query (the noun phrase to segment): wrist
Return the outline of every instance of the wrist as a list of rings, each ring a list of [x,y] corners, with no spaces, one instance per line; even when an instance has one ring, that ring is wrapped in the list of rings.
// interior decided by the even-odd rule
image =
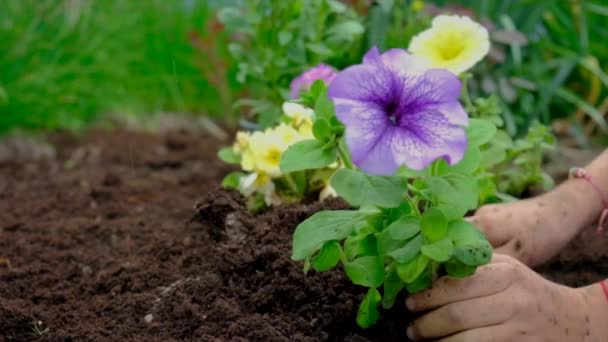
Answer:
[[[588,336],[603,340],[608,336],[608,326],[606,322],[608,318],[608,295],[602,287],[601,283],[597,283],[592,285],[578,289],[581,295],[583,302],[581,306],[585,312],[585,316],[584,324],[587,324]]]
[[[584,179],[569,179],[554,190],[546,194],[555,205],[557,211],[556,216],[559,220],[564,228],[572,231],[573,235],[590,226],[597,221],[604,207],[603,199],[599,193]]]

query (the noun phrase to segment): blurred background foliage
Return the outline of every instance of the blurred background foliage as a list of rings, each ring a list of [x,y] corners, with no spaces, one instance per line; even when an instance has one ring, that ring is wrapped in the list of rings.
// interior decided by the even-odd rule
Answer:
[[[250,127],[269,125],[277,116],[280,103],[287,98],[289,82],[303,70],[322,62],[341,68],[357,62],[370,46],[406,48],[411,36],[428,27],[432,16],[441,13],[459,13],[469,15],[489,28],[493,47],[489,57],[475,68],[469,86],[476,96],[493,97],[502,110],[500,116],[511,136],[524,136],[535,121],[550,124],[556,132],[569,136],[579,145],[587,145],[591,136],[604,136],[608,129],[608,26],[608,6],[603,0],[449,0],[410,1],[402,0],[234,0],[230,1],[210,0],[2,0],[0,7],[0,133],[19,128],[34,130],[80,129],[109,114],[145,120],[154,112],[175,112],[226,119]]]

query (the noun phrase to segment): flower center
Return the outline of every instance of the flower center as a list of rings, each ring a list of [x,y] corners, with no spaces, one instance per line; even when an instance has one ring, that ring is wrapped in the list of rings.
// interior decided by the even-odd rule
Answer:
[[[454,59],[460,55],[465,49],[465,45],[463,37],[455,34],[452,34],[445,38],[444,42],[438,46],[438,51],[440,56],[445,60],[450,60]]]
[[[282,154],[280,150],[275,148],[273,148],[268,150],[264,158],[267,163],[275,166],[280,164],[281,157],[281,153]]]
[[[387,113],[389,122],[391,125],[395,126],[397,125],[399,116],[397,112],[397,104],[393,101],[386,106],[385,111]]]

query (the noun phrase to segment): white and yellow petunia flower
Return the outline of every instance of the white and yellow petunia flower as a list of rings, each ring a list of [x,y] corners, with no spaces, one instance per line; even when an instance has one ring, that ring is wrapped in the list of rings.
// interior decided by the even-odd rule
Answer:
[[[280,197],[276,194],[275,189],[275,185],[273,182],[271,177],[262,173],[254,172],[240,179],[239,189],[244,196],[250,196],[255,193],[263,194],[266,205],[270,206],[282,204],[281,203]]]
[[[289,117],[294,127],[298,128],[302,125],[306,124],[312,126],[312,122],[314,115],[314,111],[311,109],[294,102],[284,102],[282,108],[283,111],[287,117]]]
[[[459,74],[471,68],[485,56],[489,52],[490,44],[488,32],[483,26],[476,22],[465,16],[447,15],[441,15],[434,18],[432,22],[432,27],[416,35],[411,41],[409,47],[409,51],[414,55],[422,57],[428,61],[430,67],[447,69],[456,74]]]

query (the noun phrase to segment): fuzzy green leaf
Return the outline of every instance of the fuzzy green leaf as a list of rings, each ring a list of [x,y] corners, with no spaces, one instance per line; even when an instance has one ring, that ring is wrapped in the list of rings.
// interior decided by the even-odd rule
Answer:
[[[420,220],[418,217],[410,216],[405,216],[392,223],[379,234],[378,239],[378,251],[382,254],[387,254],[403,246],[404,242],[420,232]]]
[[[386,254],[399,263],[406,263],[410,261],[417,256],[421,249],[424,243],[424,238],[421,233],[406,243],[403,247],[396,249]]]
[[[419,218],[415,216],[405,216],[400,218],[394,222],[384,229],[383,233],[388,235],[391,238],[397,240],[406,240],[412,237],[419,232],[420,232],[421,222]]]
[[[369,234],[365,235],[361,234],[352,235],[347,238],[344,243],[344,251],[345,255],[348,260],[352,260],[359,256],[366,256],[377,255],[376,238],[373,234]]]
[[[449,219],[455,219],[462,218],[468,211],[476,208],[478,203],[479,191],[477,182],[474,176],[457,173],[450,173],[440,177],[431,177],[427,178],[427,182],[429,189],[433,195],[435,203],[442,211],[445,216]]]
[[[473,146],[480,146],[491,141],[496,134],[497,130],[496,126],[490,121],[481,119],[470,119],[469,124],[467,128],[468,145]]]
[[[357,228],[364,224],[366,217],[371,213],[360,211],[355,211],[340,210],[336,211],[323,211],[315,214],[300,224],[296,229],[293,238],[293,243],[292,260],[303,260],[310,257],[323,246],[325,242],[333,240],[341,240],[345,238],[353,232]]]
[[[455,261],[451,261],[444,264],[447,273],[451,276],[457,278],[465,278],[470,276],[474,274],[476,270],[476,266],[471,266],[465,265],[456,259]]]
[[[423,215],[421,221],[421,229],[423,234],[426,239],[432,242],[437,241],[444,238],[447,232],[448,225],[448,221],[445,215],[437,208],[429,208]]]
[[[430,244],[425,245],[421,247],[421,252],[428,257],[433,260],[441,263],[446,261],[450,259],[454,251],[454,246],[451,239],[448,237],[444,238]]]
[[[326,85],[323,84],[318,86],[320,88],[316,90],[317,96],[314,108],[315,116],[318,118],[323,118],[330,121],[332,117],[335,117],[335,110],[333,102],[328,98],[327,94]],[[317,81],[314,83],[321,82],[322,84],[322,81]],[[324,89],[320,89],[322,85]]]
[[[481,152],[479,147],[469,145],[462,160],[458,163],[456,165],[450,166],[448,164],[445,160],[440,160],[438,169],[440,176],[447,173],[451,173],[472,174],[479,167],[481,159]]]
[[[490,244],[486,242],[478,242],[477,244],[473,244],[465,246],[460,246],[455,248],[454,253],[455,258],[462,262],[464,264],[470,266],[478,266],[486,264],[491,260],[492,254],[492,248]]]
[[[344,169],[339,169],[332,178],[331,184],[338,194],[350,204],[354,206],[376,206],[388,208],[398,207],[406,194],[406,189],[401,178],[396,177],[378,176],[369,175],[358,170]]]
[[[350,280],[357,285],[376,288],[380,286],[384,280],[385,272],[384,264],[380,258],[376,256],[364,256],[356,259],[349,263],[345,264],[345,271]]]
[[[492,254],[492,248],[491,246],[483,234],[475,226],[464,220],[459,220],[451,223],[448,229],[448,235],[453,242],[455,247],[454,252],[454,257],[465,265],[472,266],[479,266],[487,263],[491,260]]]
[[[382,299],[382,297],[376,288],[370,288],[365,296],[362,301],[359,307],[356,321],[361,328],[366,329],[374,325],[378,321],[380,314],[378,308],[379,303]]]
[[[318,169],[326,167],[336,161],[337,155],[337,151],[335,147],[327,147],[321,142],[317,140],[304,140],[289,147],[283,154],[280,163],[281,171],[286,173],[312,169]]]
[[[238,188],[240,181],[241,177],[245,176],[245,174],[241,172],[232,172],[227,175],[224,178],[222,182],[222,187],[226,189],[234,189]]]
[[[241,161],[241,156],[235,152],[233,148],[231,147],[224,147],[218,151],[218,157],[223,161],[230,164],[239,164]]]
[[[323,245],[318,255],[312,258],[311,262],[314,269],[318,272],[326,271],[336,266],[340,260],[341,253],[339,244],[335,241],[329,241]]]
[[[407,263],[403,264],[398,264],[397,268],[397,272],[400,278],[407,284],[414,282],[424,271],[429,263],[429,258],[422,254],[418,254],[414,259]]]
[[[385,309],[389,309],[393,306],[397,296],[403,288],[405,284],[403,282],[399,277],[394,267],[387,275],[386,279],[384,280],[383,289],[382,307]]]
[[[332,128],[328,120],[323,118],[320,118],[314,121],[313,128],[312,127],[314,137],[318,140],[324,142],[330,141],[333,135]]]

